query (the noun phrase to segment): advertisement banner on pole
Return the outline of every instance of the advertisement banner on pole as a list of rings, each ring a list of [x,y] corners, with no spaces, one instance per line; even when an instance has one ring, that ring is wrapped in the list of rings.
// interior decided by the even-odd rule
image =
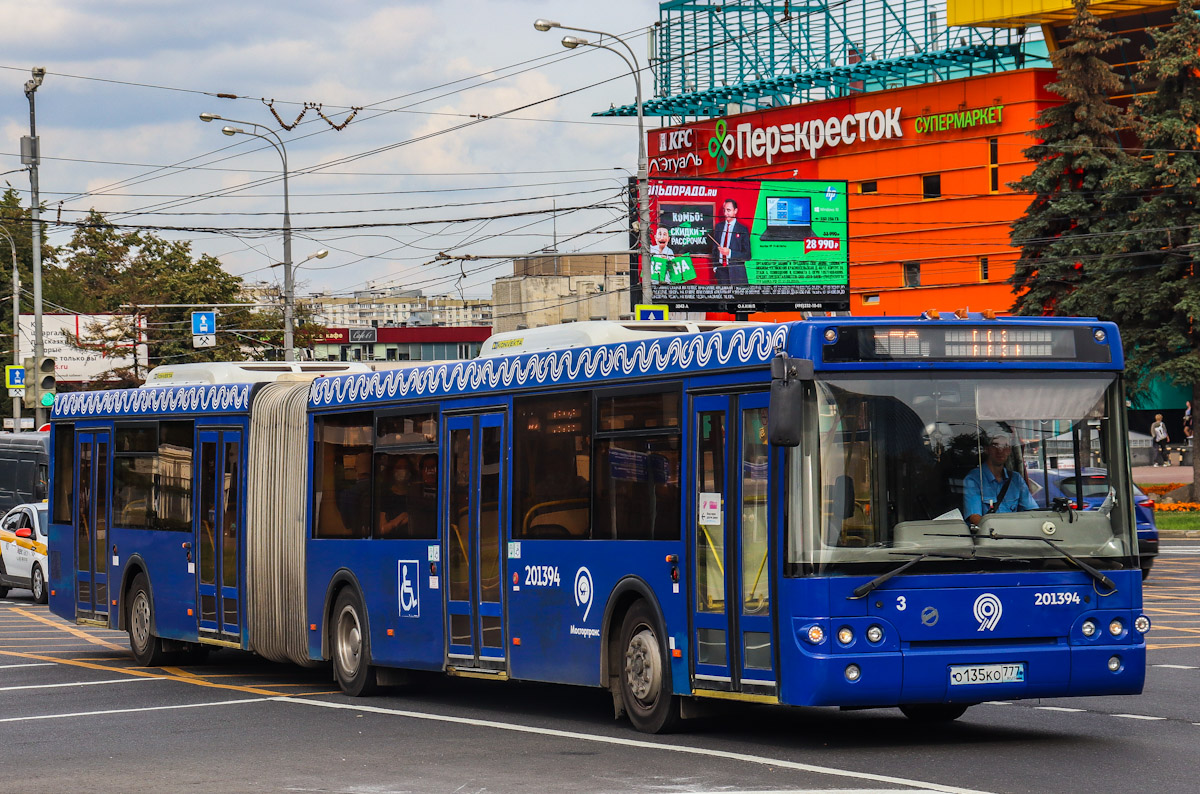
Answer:
[[[847,196],[845,181],[652,179],[649,184],[651,261],[642,264],[651,273],[653,303],[668,305],[672,310],[737,312],[772,311],[843,311],[849,309]]]
[[[57,381],[80,383],[92,381],[101,373],[115,369],[133,367],[135,362],[133,341],[135,332],[144,339],[145,317],[129,315],[88,315],[44,314],[42,325],[42,337],[44,356],[55,360]],[[32,357],[34,353],[34,315],[22,314],[20,318],[20,354],[24,357]],[[149,365],[146,344],[137,344],[137,364],[144,369]]]

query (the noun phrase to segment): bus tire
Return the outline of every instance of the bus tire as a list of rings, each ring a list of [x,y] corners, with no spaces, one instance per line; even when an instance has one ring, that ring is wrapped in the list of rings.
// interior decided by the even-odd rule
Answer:
[[[38,604],[43,604],[47,603],[47,592],[45,582],[44,574],[39,564],[34,563],[31,573],[31,590],[33,594],[34,602]]]
[[[132,583],[128,600],[126,623],[132,655],[139,665],[146,667],[159,666],[166,660],[161,639],[153,633],[153,607],[147,578],[144,573],[138,573]]]
[[[932,724],[948,722],[955,720],[964,714],[970,704],[946,703],[938,703],[934,704],[906,704],[899,707],[903,714],[911,721],[926,724]]]
[[[634,727],[644,733],[665,733],[675,729],[680,719],[679,698],[673,694],[669,657],[653,612],[644,600],[638,600],[633,604],[623,620],[620,636],[620,686],[623,705]]]
[[[338,594],[332,616],[330,644],[336,681],[344,693],[353,697],[369,695],[377,689],[376,669],[370,664],[370,640],[361,600],[353,587],[346,587]]]
[[[10,588],[6,586],[0,586],[0,598],[7,597]]]

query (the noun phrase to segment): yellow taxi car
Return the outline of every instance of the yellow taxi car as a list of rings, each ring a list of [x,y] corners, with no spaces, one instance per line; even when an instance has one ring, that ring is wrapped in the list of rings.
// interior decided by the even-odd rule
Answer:
[[[47,530],[48,526],[47,503],[23,503],[11,509],[0,521],[0,597],[6,596],[11,588],[30,589],[36,603],[47,603]]]

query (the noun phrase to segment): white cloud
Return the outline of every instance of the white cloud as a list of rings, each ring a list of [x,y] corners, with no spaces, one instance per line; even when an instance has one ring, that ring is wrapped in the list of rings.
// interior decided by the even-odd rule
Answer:
[[[307,227],[409,222],[415,219],[479,216],[593,201],[599,194],[553,197],[581,190],[618,188],[635,163],[636,139],[632,120],[591,119],[592,110],[633,101],[633,81],[623,63],[610,53],[561,50],[558,32],[538,33],[531,27],[534,17],[571,14],[580,25],[623,32],[654,22],[656,3],[615,0],[601,7],[504,1],[371,3],[363,0],[187,3],[142,0],[81,4],[58,0],[40,3],[33,14],[26,3],[0,0],[0,109],[0,172],[18,168],[18,138],[28,132],[28,105],[22,90],[30,66],[43,65],[50,71],[36,98],[44,159],[40,174],[43,201],[53,207],[66,198],[64,219],[71,210],[201,212],[215,215],[138,214],[136,222],[191,227],[272,226],[281,212],[278,156],[258,140],[222,137],[218,124],[204,125],[196,117],[205,111],[279,128],[259,97],[276,100],[276,111],[290,124],[306,102],[322,103],[333,120],[344,120],[349,105],[367,106],[343,132],[334,132],[310,110],[303,124],[283,135],[289,159],[296,258],[317,247],[329,247],[334,254],[300,275],[314,289],[348,289],[379,277],[426,283],[434,271],[424,265],[434,253],[481,240],[464,250],[484,254],[535,250],[549,243],[550,218],[425,227],[393,226],[308,232]],[[255,234],[248,238],[200,231],[162,234],[191,239],[197,252],[220,254],[229,271],[241,274],[263,268],[264,252],[279,256],[279,235]],[[556,122],[496,119],[406,145],[395,145],[462,124],[464,114],[493,114],[611,78],[611,82],[521,111],[515,116]],[[604,222],[612,213],[560,216],[557,225],[560,238]],[[266,178],[268,184],[202,201],[187,198]],[[187,161],[226,170],[190,170],[149,175],[153,168]],[[305,169],[378,150],[384,150],[308,175]],[[121,195],[84,195],[126,180]],[[19,172],[4,177],[23,190],[28,183]],[[583,239],[602,248],[624,244],[617,240]],[[508,67],[545,57],[517,75]],[[217,91],[253,98],[233,101],[213,97]],[[488,73],[501,79],[471,89]],[[524,196],[533,202],[489,203]]]

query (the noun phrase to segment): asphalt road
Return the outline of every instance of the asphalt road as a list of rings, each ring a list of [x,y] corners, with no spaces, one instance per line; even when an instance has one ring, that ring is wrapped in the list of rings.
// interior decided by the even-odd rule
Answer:
[[[327,668],[304,669],[268,663],[247,654],[222,651],[203,666],[144,668],[134,666],[123,634],[66,624],[15,591],[0,602],[0,792],[58,791],[121,792],[147,791],[452,792],[570,791],[575,792],[903,791],[1078,792],[1112,791],[1193,792],[1200,784],[1200,542],[1166,541],[1144,594],[1153,623],[1147,687],[1143,696],[980,704],[950,726],[920,729],[893,710],[854,712],[738,706],[685,725],[685,732],[665,737],[644,736],[612,718],[611,699],[600,691],[545,685],[482,682],[427,676],[382,696],[354,700],[338,694]]]

